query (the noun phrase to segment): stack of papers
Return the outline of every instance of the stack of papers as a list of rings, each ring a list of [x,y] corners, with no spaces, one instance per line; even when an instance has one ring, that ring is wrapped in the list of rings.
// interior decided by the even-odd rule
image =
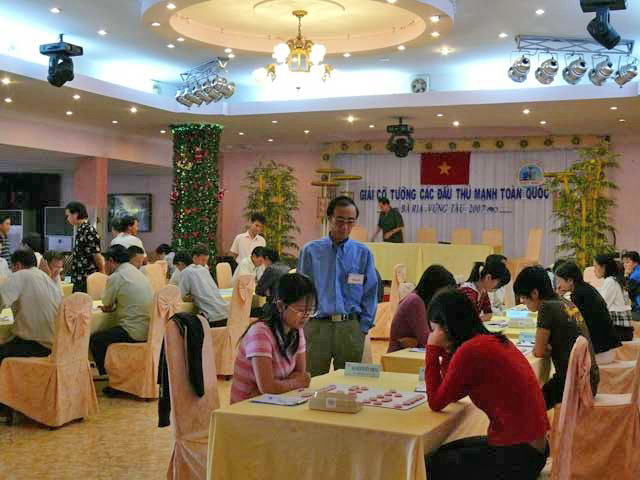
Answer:
[[[294,406],[302,404],[308,401],[308,398],[303,398],[294,396],[290,396],[269,394],[264,394],[257,397],[251,399],[250,401],[254,403],[258,403],[274,405],[283,406]]]

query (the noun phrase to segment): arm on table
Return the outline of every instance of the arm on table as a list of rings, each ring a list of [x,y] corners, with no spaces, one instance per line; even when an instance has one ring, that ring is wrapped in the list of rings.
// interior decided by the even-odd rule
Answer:
[[[427,386],[427,395],[430,408],[434,411],[442,411],[448,404],[456,402],[468,395],[469,387],[473,380],[474,373],[473,362],[466,356],[464,351],[457,351],[449,366],[449,354],[443,347],[429,343],[426,348],[426,361],[425,382]],[[442,365],[439,359],[443,356]],[[434,337],[432,333],[430,340]]]
[[[105,289],[103,292],[101,300],[103,304],[100,308],[104,312],[113,312],[115,309],[115,305],[117,297],[118,285],[118,277],[111,275],[108,279]]]
[[[276,379],[273,374],[272,359],[268,357],[256,356],[251,358],[252,367],[255,375],[258,387],[261,393],[266,394],[278,394],[287,392],[299,388],[304,388],[308,386],[310,381],[310,376],[306,372],[298,370],[298,365],[300,357],[305,355],[303,352],[296,357],[296,368],[290,376],[284,379]]]

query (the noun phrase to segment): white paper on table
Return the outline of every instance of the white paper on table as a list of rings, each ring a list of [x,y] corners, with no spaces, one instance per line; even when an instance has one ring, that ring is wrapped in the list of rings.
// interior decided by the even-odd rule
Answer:
[[[415,392],[424,393],[426,393],[426,383],[424,382],[419,382],[415,389]]]
[[[254,403],[258,403],[274,405],[283,406],[294,406],[306,403],[309,399],[293,396],[276,395],[268,394],[264,394],[257,397],[251,399],[250,401]]]
[[[522,354],[526,356],[532,353],[533,353],[533,346],[518,346],[518,348]]]
[[[0,324],[3,325],[8,325],[13,324],[13,320],[9,317],[0,317]]]

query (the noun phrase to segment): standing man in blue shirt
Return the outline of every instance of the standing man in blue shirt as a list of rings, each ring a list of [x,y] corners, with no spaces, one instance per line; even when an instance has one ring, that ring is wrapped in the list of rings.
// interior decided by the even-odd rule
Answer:
[[[318,294],[318,312],[305,327],[305,333],[307,345],[307,369],[312,376],[328,373],[333,359],[334,369],[343,369],[346,362],[361,362],[365,338],[374,321],[377,304],[377,294],[378,282],[372,254],[366,246],[349,238],[350,233],[360,215],[358,209],[352,198],[341,196],[332,200],[327,209],[330,231],[329,236],[309,243],[304,246],[299,259],[297,271],[310,277],[314,283]]]
[[[627,251],[622,254],[622,259],[624,267],[625,276],[627,277],[627,288],[632,305],[632,313],[634,321],[640,321],[640,255],[635,251]]]

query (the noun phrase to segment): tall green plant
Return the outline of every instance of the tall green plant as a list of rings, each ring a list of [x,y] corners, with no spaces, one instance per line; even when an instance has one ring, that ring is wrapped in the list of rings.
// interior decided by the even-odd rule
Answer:
[[[617,186],[607,177],[609,169],[618,167],[617,155],[610,150],[609,143],[603,141],[600,145],[579,150],[580,160],[575,163],[565,172],[559,172],[549,175],[548,185],[557,198],[554,207],[554,216],[558,221],[559,226],[554,231],[561,234],[561,242],[555,250],[559,253],[574,257],[581,268],[591,265],[594,257],[601,253],[609,253],[615,250],[615,246],[611,239],[615,234],[615,229],[611,224],[609,212],[611,207],[615,206],[615,201],[607,195],[608,191],[617,189]]]
[[[264,234],[268,247],[277,250],[281,255],[283,251],[294,256],[299,247],[294,241],[293,232],[301,232],[294,218],[294,212],[298,210],[300,204],[297,193],[297,180],[293,174],[293,168],[270,160],[265,163],[259,162],[257,166],[247,173],[243,187],[249,192],[247,204],[244,210],[245,219],[249,220],[252,213],[258,212],[263,214],[266,218],[265,230]]]

